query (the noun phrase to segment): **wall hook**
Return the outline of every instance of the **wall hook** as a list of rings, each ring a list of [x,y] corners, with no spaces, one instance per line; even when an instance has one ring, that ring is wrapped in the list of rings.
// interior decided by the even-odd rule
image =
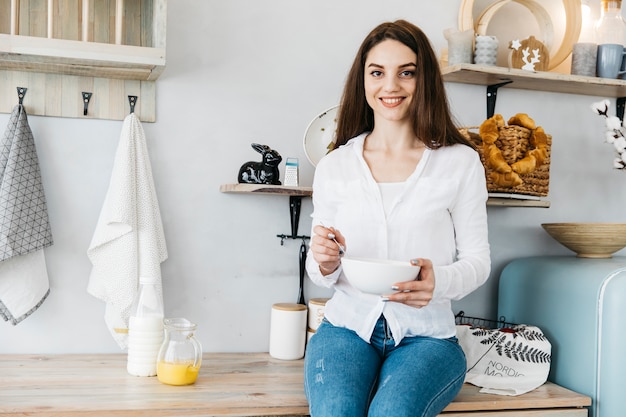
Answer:
[[[134,113],[136,102],[137,104],[137,96],[133,96],[129,95],[128,97],[130,108],[130,113]]]
[[[84,110],[83,115],[86,116],[87,116],[88,112],[88,107],[92,94],[91,92],[82,92],[82,97],[84,105]]]
[[[23,87],[17,87],[17,92],[19,101],[19,105],[23,105],[23,100],[25,95],[27,91],[27,88]]]

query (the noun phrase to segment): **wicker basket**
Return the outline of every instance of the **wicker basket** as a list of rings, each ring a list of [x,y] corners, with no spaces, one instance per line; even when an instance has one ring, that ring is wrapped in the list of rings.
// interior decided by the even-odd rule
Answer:
[[[493,169],[486,163],[482,138],[477,132],[480,127],[466,127],[459,130],[476,145],[486,172],[488,193],[501,193],[536,196],[544,197],[548,195],[549,187],[551,136],[547,134],[547,156],[544,161],[531,172],[523,174],[518,174],[523,184],[516,186],[507,186],[499,184],[494,180]],[[533,132],[529,129],[519,125],[505,125],[498,129],[499,136],[495,144],[502,154],[505,161],[510,165],[524,158],[531,146],[530,140]]]

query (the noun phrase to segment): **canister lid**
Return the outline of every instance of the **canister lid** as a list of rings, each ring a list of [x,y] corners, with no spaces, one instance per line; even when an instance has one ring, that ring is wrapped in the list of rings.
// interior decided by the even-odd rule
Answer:
[[[324,306],[329,299],[330,298],[312,298],[309,300],[309,304],[320,305]]]
[[[272,308],[277,310],[292,311],[300,311],[307,310],[307,306],[303,305],[304,304],[290,303],[276,303],[274,304],[273,304]]]

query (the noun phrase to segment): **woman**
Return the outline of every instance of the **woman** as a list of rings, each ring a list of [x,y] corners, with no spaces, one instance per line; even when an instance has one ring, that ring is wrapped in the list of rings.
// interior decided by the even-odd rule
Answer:
[[[450,302],[466,296],[485,282],[490,271],[486,208],[487,193],[484,170],[477,153],[452,122],[436,57],[425,34],[411,23],[400,20],[379,25],[365,38],[350,70],[339,109],[336,148],[318,163],[313,184],[313,230],[307,266],[308,275],[315,284],[335,289],[334,295],[325,306],[325,319],[309,342],[305,358],[305,389],[312,417],[371,416],[435,416],[453,400],[462,386],[466,368],[465,357],[455,337],[455,324]],[[395,285],[384,297],[363,293],[351,286],[343,274],[338,244],[331,237],[346,248],[346,256],[405,260],[421,267],[418,280]]]

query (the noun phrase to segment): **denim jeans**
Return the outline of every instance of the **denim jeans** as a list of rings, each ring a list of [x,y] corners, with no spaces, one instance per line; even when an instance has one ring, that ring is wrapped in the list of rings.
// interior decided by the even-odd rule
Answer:
[[[427,337],[406,337],[396,346],[385,319],[381,316],[376,325],[371,340],[367,343],[351,330],[334,326],[324,319],[307,345],[304,365],[305,391],[309,404],[311,417],[417,417],[436,416],[453,400],[460,390],[464,380],[466,368],[465,356],[456,338],[438,339]]]

